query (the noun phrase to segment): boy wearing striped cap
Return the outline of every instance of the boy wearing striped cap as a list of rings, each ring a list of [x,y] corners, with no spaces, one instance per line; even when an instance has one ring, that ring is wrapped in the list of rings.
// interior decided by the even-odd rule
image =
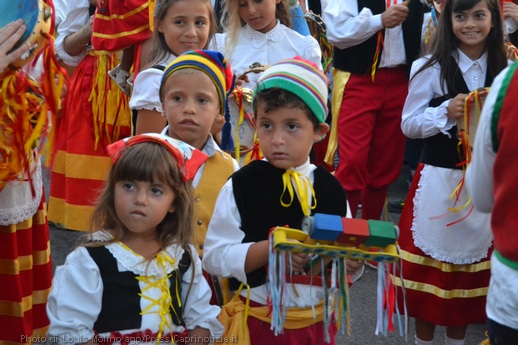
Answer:
[[[207,234],[204,248],[203,267],[209,273],[229,278],[230,290],[239,290],[241,285],[246,286],[232,301],[226,304],[220,318],[230,336],[241,330],[246,309],[248,330],[238,334],[239,340],[249,339],[249,344],[299,344],[302,336],[306,343],[322,343],[325,334],[329,332],[331,343],[335,343],[336,325],[332,322],[325,326],[322,302],[324,294],[321,284],[315,283],[320,276],[314,276],[313,287],[295,277],[311,277],[306,265],[309,260],[308,254],[292,254],[291,267],[288,259],[287,271],[299,272],[305,275],[294,275],[285,290],[293,292],[282,302],[289,308],[283,333],[276,336],[270,328],[270,312],[268,306],[267,271],[269,230],[276,226],[286,226],[300,230],[303,218],[318,212],[346,216],[348,209],[345,193],[338,180],[322,167],[317,167],[310,163],[309,154],[313,143],[322,139],[330,129],[325,122],[327,111],[328,79],[315,65],[298,57],[279,61],[264,72],[259,80],[253,102],[258,139],[265,159],[253,161],[232,175],[220,192]],[[361,274],[360,263],[350,263],[349,272],[356,271]],[[245,308],[241,306],[247,298],[249,288],[249,307]],[[293,194],[282,191],[291,189],[295,185]],[[299,312],[299,319],[293,316]],[[315,306],[315,316],[311,310]]]
[[[179,56],[165,68],[160,87],[160,96],[163,106],[163,116],[167,117],[168,125],[161,134],[183,141],[206,154],[209,158],[200,168],[192,181],[195,197],[195,221],[194,244],[201,258],[203,254],[203,243],[219,190],[233,172],[239,168],[238,163],[228,154],[221,149],[211,135],[211,128],[214,122],[224,118],[226,107],[227,96],[234,86],[234,75],[229,64],[220,52],[205,50],[188,51]],[[224,141],[231,136],[224,136]],[[225,133],[231,130],[224,128]]]

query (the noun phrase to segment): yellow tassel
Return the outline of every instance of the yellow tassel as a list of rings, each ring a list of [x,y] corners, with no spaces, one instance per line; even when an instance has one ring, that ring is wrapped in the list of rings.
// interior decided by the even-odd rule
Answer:
[[[151,31],[154,31],[154,16],[155,0],[148,0],[149,20],[149,27]]]
[[[128,98],[115,84],[111,79],[107,77],[107,72],[115,67],[119,62],[118,58],[116,54],[95,54],[96,58],[96,76],[94,77],[95,83],[92,89],[89,99],[92,105],[94,132],[95,137],[94,148],[97,151],[101,138],[107,138],[109,143],[111,143],[119,139],[121,126],[130,128],[131,124],[131,110],[129,109]]]
[[[333,80],[332,103],[331,110],[332,108],[332,120],[331,131],[325,156],[324,160],[326,164],[330,166],[334,166],[334,159],[336,152],[338,148],[338,120],[344,91],[347,83],[350,77],[350,73],[348,72],[341,71],[337,69],[333,69]]]

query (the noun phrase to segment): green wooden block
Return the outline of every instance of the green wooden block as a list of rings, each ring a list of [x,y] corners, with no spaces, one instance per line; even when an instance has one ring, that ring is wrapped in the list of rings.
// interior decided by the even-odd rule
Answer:
[[[396,233],[394,224],[392,222],[388,222],[376,220],[368,220],[369,229],[370,235],[368,239],[364,243],[365,246],[385,247],[391,244],[396,244]]]

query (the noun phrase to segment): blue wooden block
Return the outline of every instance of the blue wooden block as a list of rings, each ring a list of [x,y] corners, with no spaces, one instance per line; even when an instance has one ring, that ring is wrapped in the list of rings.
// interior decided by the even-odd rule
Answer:
[[[316,213],[313,217],[313,226],[311,231],[309,235],[312,239],[317,240],[334,241],[343,233],[342,226],[342,218],[337,215],[326,214],[320,213]]]

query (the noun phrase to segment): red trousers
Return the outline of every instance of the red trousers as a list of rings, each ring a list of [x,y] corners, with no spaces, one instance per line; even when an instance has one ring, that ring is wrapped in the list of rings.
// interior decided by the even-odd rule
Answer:
[[[370,75],[351,74],[344,91],[338,122],[338,139],[340,160],[335,174],[348,194],[348,199],[354,212],[360,199],[354,200],[353,192],[359,193],[363,191],[363,211],[371,206],[376,208],[369,213],[378,215],[378,219],[381,214],[388,186],[398,178],[404,155],[405,139],[400,127],[402,110],[408,91],[408,71],[406,66],[391,68],[381,68],[376,71],[374,83]],[[365,192],[369,189],[375,191],[369,194]]]

